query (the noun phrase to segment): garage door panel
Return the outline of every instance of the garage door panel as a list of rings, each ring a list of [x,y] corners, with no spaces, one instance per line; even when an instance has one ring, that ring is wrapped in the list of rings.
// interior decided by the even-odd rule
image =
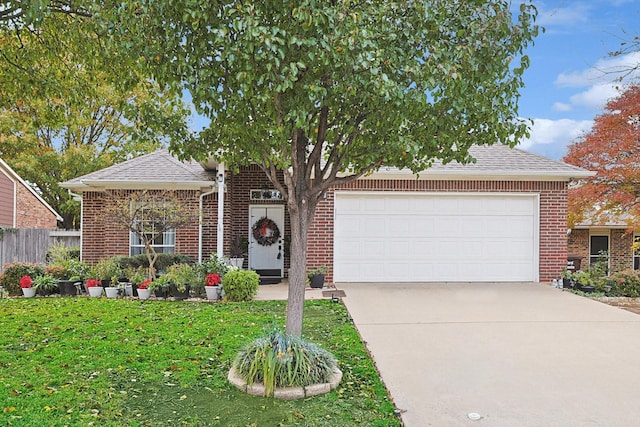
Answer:
[[[363,194],[335,193],[334,276],[335,281],[407,281],[528,281],[537,279],[537,195],[489,194],[401,194],[395,193]]]

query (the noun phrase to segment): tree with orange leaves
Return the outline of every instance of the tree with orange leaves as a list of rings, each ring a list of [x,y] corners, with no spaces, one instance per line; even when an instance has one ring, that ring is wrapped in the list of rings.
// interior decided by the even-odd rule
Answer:
[[[605,107],[605,112],[596,118],[592,130],[569,146],[569,151],[563,160],[568,163],[596,172],[595,176],[585,179],[569,190],[569,221],[571,225],[587,220],[596,223],[602,223],[614,220],[627,222],[630,227],[640,219],[640,143],[640,85],[634,85],[625,90],[619,97],[609,101]]]

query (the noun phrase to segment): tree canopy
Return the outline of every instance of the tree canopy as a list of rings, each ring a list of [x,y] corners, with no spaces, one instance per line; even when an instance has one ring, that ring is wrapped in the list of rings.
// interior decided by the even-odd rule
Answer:
[[[122,3],[110,32],[120,47],[133,53],[157,81],[178,91],[187,88],[198,111],[211,119],[211,125],[202,132],[199,142],[175,143],[170,147],[182,157],[202,158],[213,154],[233,167],[251,163],[259,165],[276,189],[284,195],[291,220],[291,262],[287,316],[287,332],[301,334],[308,230],[321,194],[332,186],[350,182],[385,165],[420,171],[430,166],[434,160],[472,162],[467,149],[474,144],[515,143],[528,133],[528,122],[518,116],[518,91],[523,85],[522,75],[530,62],[524,51],[537,34],[536,11],[530,1],[522,4],[514,17],[508,1],[433,0],[422,2],[367,2],[354,0],[277,2],[219,1],[215,5],[187,0]]]
[[[608,102],[604,113],[596,117],[592,130],[570,145],[568,153],[563,160],[568,163],[597,172],[595,176],[583,180],[577,185],[569,190],[569,207],[570,221],[571,225],[587,220],[597,223],[610,221],[627,221],[630,227],[638,222],[640,215],[640,204],[638,198],[640,191],[640,85],[633,85],[626,89],[619,97]]]
[[[186,119],[190,112],[177,97],[170,95],[116,56],[112,61],[100,53],[106,33],[101,34],[90,12],[90,4],[28,1],[2,2],[0,9],[0,92],[0,156],[11,165],[21,177],[33,184],[51,206],[63,216],[65,228],[79,228],[79,205],[58,183],[102,168],[136,155],[152,151],[172,139],[188,140],[189,136]]]

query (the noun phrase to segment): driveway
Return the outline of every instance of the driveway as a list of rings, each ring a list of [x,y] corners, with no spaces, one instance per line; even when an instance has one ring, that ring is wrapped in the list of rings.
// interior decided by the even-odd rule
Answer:
[[[640,424],[640,316],[635,314],[541,284],[525,283],[425,283],[421,284],[338,284],[346,293],[345,303],[371,353],[397,407],[403,411],[402,418],[407,427],[490,426],[554,426],[563,427],[608,426],[631,426]],[[481,418],[475,422],[468,416],[477,413]]]

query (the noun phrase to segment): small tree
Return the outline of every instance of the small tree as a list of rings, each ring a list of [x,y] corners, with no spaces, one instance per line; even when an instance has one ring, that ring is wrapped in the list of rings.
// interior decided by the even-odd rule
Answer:
[[[117,225],[134,233],[143,244],[149,264],[148,273],[150,278],[154,278],[156,273],[154,265],[159,255],[153,245],[165,232],[182,227],[197,220],[197,211],[191,207],[187,200],[176,191],[170,190],[153,191],[149,190],[131,191],[120,190],[108,193],[107,199],[108,203],[102,214],[103,220]]]

